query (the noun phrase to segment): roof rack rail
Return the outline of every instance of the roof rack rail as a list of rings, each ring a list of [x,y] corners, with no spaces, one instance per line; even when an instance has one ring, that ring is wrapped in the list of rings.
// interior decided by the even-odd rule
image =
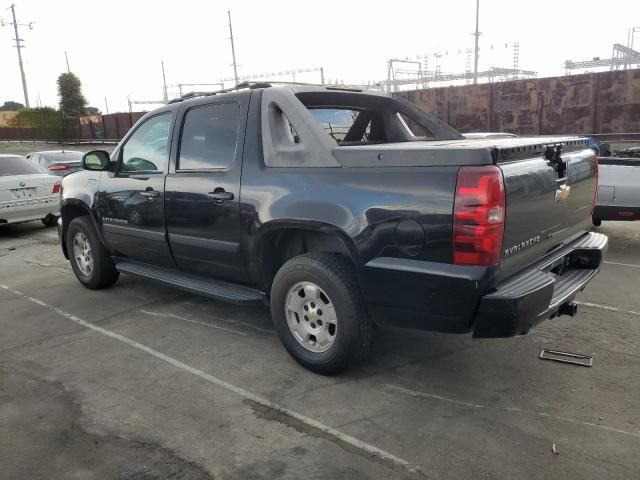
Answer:
[[[182,101],[194,98],[218,95],[244,89],[251,89],[268,88],[277,85],[291,85],[314,86],[323,86],[325,85],[298,82],[276,81],[254,82],[249,82],[245,81],[237,84],[236,86],[218,90],[205,92],[195,91],[187,93],[177,98],[173,99],[168,102],[170,104],[178,103]]]

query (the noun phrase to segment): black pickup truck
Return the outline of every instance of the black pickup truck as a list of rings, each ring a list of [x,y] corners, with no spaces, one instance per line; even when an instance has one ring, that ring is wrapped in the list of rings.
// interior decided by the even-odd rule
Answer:
[[[122,271],[216,299],[238,303],[261,302],[269,305],[277,333],[289,353],[304,366],[319,373],[334,374],[370,351],[376,324],[453,333],[473,333],[474,337],[506,337],[523,334],[542,320],[576,312],[574,297],[597,273],[607,246],[607,236],[589,231],[597,181],[597,160],[584,137],[554,137],[467,139],[432,115],[403,100],[382,94],[319,86],[249,84],[232,90],[187,95],[142,117],[110,155],[100,150],[85,154],[82,171],[63,178],[59,230],[62,248],[80,282],[92,289],[112,286]]]

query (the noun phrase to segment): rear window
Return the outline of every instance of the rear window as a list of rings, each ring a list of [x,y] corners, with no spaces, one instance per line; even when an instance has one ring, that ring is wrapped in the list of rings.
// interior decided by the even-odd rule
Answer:
[[[0,176],[28,175],[29,174],[40,174],[47,173],[23,157],[0,157]]]
[[[43,157],[49,161],[54,162],[81,162],[82,157],[83,153],[79,152],[71,151],[69,152],[40,153]]]

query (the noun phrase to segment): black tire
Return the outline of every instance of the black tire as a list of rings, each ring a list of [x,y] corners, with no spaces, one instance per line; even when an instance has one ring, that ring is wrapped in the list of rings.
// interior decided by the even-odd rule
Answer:
[[[67,250],[72,268],[78,280],[86,287],[92,289],[100,289],[110,287],[117,281],[119,274],[107,250],[101,242],[89,217],[87,215],[74,218],[71,222],[66,233]],[[83,233],[89,243],[93,260],[93,267],[89,274],[83,273],[74,254],[74,238],[78,232]]]
[[[43,224],[47,227],[52,227],[56,225],[57,223],[58,217],[56,216],[57,215],[49,214],[41,220]]]
[[[289,354],[300,364],[306,368],[319,374],[330,375],[341,372],[354,362],[363,359],[370,351],[374,337],[374,324],[369,317],[364,299],[351,263],[344,256],[328,253],[311,253],[295,257],[286,262],[275,275],[271,290],[271,313],[278,336]],[[337,321],[334,340],[329,349],[323,352],[312,352],[300,344],[293,335],[288,325],[285,310],[285,303],[289,290],[300,282],[312,282],[323,290],[329,298],[335,310]]]
[[[601,226],[602,220],[598,218],[594,217],[592,219],[592,224],[597,227]]]

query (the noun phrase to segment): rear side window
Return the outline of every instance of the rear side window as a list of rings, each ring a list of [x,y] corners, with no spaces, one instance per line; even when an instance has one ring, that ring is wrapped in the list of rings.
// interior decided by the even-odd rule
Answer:
[[[187,111],[183,124],[179,154],[178,165],[178,170],[201,170],[226,168],[232,165],[234,161],[238,142],[238,135],[240,115],[238,103],[219,103],[193,108]]]
[[[28,160],[21,157],[0,157],[0,176],[26,175],[31,174],[41,174],[46,173]]]
[[[382,116],[378,111],[371,109],[358,109],[342,108],[320,107],[312,107],[308,109],[312,115],[325,131],[330,136],[339,144],[357,143],[359,144],[373,142],[384,142],[386,138]]]

